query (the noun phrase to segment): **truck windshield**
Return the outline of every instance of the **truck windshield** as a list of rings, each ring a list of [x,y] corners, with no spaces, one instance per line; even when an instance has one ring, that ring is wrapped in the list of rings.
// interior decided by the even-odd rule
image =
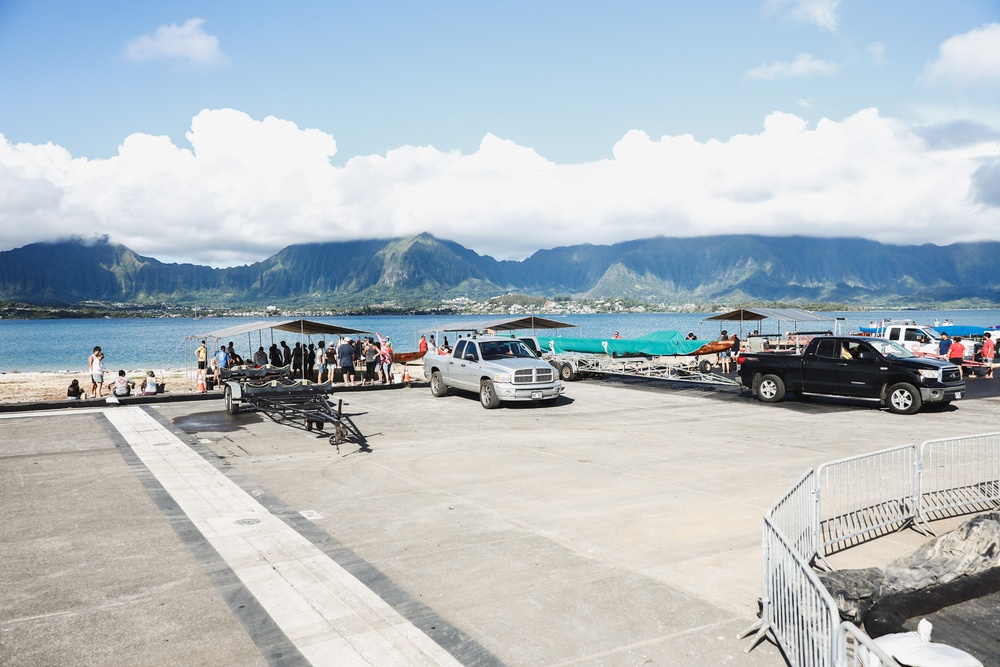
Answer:
[[[492,341],[479,343],[483,360],[496,360],[508,358],[534,358],[535,356],[524,345],[521,341],[514,339],[507,341]]]
[[[888,359],[910,358],[918,356],[911,352],[900,344],[886,340],[873,340],[869,342],[873,348]]]

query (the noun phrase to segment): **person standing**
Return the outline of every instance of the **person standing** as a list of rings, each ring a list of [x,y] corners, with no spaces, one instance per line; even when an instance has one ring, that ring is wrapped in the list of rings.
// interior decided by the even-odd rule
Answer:
[[[317,382],[322,383],[323,381],[323,376],[327,369],[326,364],[325,341],[320,340],[317,345],[317,351],[315,355],[317,374]]]
[[[199,371],[206,371],[207,355],[207,350],[206,341],[202,340],[200,345],[195,352],[197,361],[197,367]]]
[[[354,349],[351,337],[345,337],[341,343],[337,348],[337,356],[339,365],[341,369],[343,382],[347,386],[353,386],[355,378],[354,357]]]
[[[369,337],[366,342],[364,353],[365,368],[362,385],[368,384],[375,385],[376,366],[380,355],[380,351],[372,339]]]
[[[992,377],[994,368],[993,361],[995,354],[995,342],[993,341],[991,333],[987,332],[984,335],[984,339],[981,351],[981,359],[983,363],[987,364],[987,369],[985,377]]]
[[[292,378],[301,378],[302,367],[303,363],[303,354],[302,347],[300,342],[296,342],[291,353]]]
[[[103,372],[98,379],[95,368],[98,357],[101,353],[101,346],[95,346],[92,353],[88,358],[88,368],[92,380],[91,397],[98,397],[98,391],[102,392]],[[84,398],[86,398],[86,394],[84,394]]]
[[[224,346],[220,346],[214,357],[216,364],[214,367],[214,382],[215,386],[219,386],[220,382],[220,375],[221,369],[228,367],[229,357],[226,349]]]
[[[960,336],[955,336],[950,345],[947,352],[948,360],[957,366],[960,372],[960,377],[964,376],[963,366],[964,362],[965,346],[962,344]]]
[[[290,348],[285,341],[280,341],[280,345],[282,350],[282,366],[290,366],[292,361],[292,352]]]
[[[948,352],[951,345],[952,345],[952,341],[949,337],[948,333],[945,331],[941,333],[941,338],[939,342],[939,356],[942,358],[948,358],[949,356]]]
[[[272,343],[269,349],[269,360],[271,365],[275,367],[280,367],[282,364],[282,356],[280,350],[276,344]]]
[[[427,340],[425,335],[421,335],[419,342],[418,349],[421,355],[423,356],[427,354],[429,348]]]
[[[312,382],[316,359],[316,353],[314,343],[309,343],[307,348],[304,351],[304,377]]]
[[[94,377],[97,381],[98,385],[98,396],[103,396],[103,379],[106,372],[106,368],[104,360],[105,358],[103,351],[97,353],[94,364]]]

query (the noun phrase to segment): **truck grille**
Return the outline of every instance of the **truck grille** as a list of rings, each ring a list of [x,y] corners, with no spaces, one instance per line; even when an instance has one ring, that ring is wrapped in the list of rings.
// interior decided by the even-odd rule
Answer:
[[[942,376],[942,380],[944,383],[957,382],[961,379],[960,373],[957,367],[950,366],[943,369]]]
[[[513,384],[548,383],[553,381],[554,373],[554,369],[550,367],[547,369],[540,368],[536,369],[522,369],[514,371]]]

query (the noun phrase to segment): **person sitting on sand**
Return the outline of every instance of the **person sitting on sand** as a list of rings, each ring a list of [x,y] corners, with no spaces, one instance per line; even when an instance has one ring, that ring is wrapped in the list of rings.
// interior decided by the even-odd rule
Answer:
[[[154,395],[158,393],[161,382],[155,375],[153,371],[149,370],[140,387],[143,395]]]
[[[115,382],[109,384],[109,388],[116,397],[120,397],[129,396],[134,385],[134,382],[127,377],[124,370],[119,370]]]
[[[81,387],[77,379],[73,379],[70,384],[67,390],[67,399],[74,400],[79,400],[86,397],[86,392]]]

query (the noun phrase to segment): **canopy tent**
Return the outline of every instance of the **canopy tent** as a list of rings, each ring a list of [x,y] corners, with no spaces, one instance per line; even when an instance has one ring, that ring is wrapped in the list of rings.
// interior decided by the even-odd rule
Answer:
[[[369,333],[365,331],[303,319],[277,321],[267,320],[248,323],[189,337],[203,339],[218,339],[229,338],[246,333],[268,329],[273,329],[306,335],[326,334],[343,335]]]
[[[792,323],[793,327],[794,341],[795,348],[798,349],[800,341],[799,334],[832,333],[832,331],[817,332],[817,331],[802,332],[798,331],[798,324],[804,322],[831,322],[837,318],[817,314],[812,312],[799,309],[756,308],[743,308],[707,317],[704,321],[740,321],[740,338],[744,339],[743,322],[748,321],[758,322],[768,319],[776,320],[776,331],[772,337],[781,337],[781,322]],[[769,336],[757,330],[758,332],[752,332],[749,342],[751,351],[757,351],[757,343],[763,344],[762,339]]]
[[[756,321],[767,319],[774,319],[780,321],[791,322],[830,321],[832,318],[819,315],[805,310],[795,309],[751,308],[744,308],[712,316],[704,319],[708,320],[743,321],[749,320]]]
[[[436,331],[447,332],[483,332],[488,330],[497,331],[516,331],[529,329],[533,332],[537,329],[551,329],[574,328],[579,326],[564,321],[556,320],[533,315],[515,317],[501,320],[485,321],[462,321],[436,327]]]
[[[243,334],[247,335],[248,354],[246,358],[251,360],[255,348],[251,338],[251,333],[258,332],[258,346],[265,347],[261,332],[268,330],[272,331],[270,343],[273,343],[273,330],[277,330],[297,334],[303,337],[324,334],[340,336],[367,333],[371,332],[299,318],[288,320],[265,320],[247,323],[196,335],[187,336],[185,340],[191,348],[186,358],[190,361],[194,359],[193,348],[196,341],[212,340],[217,343],[208,347],[216,349],[222,340],[231,340]],[[187,374],[194,378],[196,372],[193,368],[187,368]]]

